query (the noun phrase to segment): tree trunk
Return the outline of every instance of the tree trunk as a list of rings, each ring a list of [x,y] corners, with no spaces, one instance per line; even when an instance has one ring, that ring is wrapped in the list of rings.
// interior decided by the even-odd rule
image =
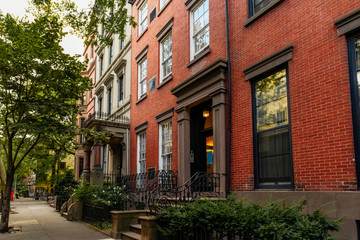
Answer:
[[[11,193],[15,170],[10,170],[7,175],[7,179],[5,189],[4,199],[2,199],[2,205],[3,203],[2,209],[2,213],[0,227],[0,231],[1,233],[8,232],[8,228],[10,211],[10,207]]]

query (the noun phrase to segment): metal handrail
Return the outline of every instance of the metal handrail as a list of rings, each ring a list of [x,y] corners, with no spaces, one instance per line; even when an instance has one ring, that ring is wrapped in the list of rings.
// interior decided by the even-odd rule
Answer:
[[[220,173],[215,173],[197,172],[186,182],[182,185],[178,187],[171,189],[163,189],[159,187],[155,188],[150,194],[148,204],[149,208],[151,212],[156,213],[160,208],[165,207],[172,205],[176,205],[181,202],[187,202],[192,201],[198,197],[216,197],[220,196]]]

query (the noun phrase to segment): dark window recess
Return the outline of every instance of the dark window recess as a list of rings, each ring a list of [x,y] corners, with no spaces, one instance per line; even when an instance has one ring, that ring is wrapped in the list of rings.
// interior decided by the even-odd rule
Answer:
[[[108,93],[108,115],[112,114],[111,113],[112,102],[111,99],[112,101],[111,88],[109,88]]]
[[[85,119],[83,118],[81,118],[81,122],[80,127],[83,128],[84,128]],[[83,143],[84,141],[84,137],[81,133],[80,138],[80,143]]]
[[[150,14],[150,24],[156,17],[156,7],[155,7]]]
[[[83,158],[79,158],[79,176],[80,178],[83,171],[84,163],[84,159]]]
[[[60,169],[65,169],[66,167],[66,163],[64,162],[60,162]]]
[[[123,81],[123,77],[122,75],[119,79],[119,105],[121,105],[124,98],[123,94],[124,95]]]
[[[99,117],[101,120],[102,114],[102,98],[100,98],[99,101]]]
[[[284,69],[253,83],[253,99],[255,120],[254,124],[255,138],[255,170],[258,188],[290,188],[292,179],[291,149],[289,128],[288,109],[287,76],[285,68]]]
[[[148,171],[148,180],[153,180],[155,176],[155,168],[149,168]]]

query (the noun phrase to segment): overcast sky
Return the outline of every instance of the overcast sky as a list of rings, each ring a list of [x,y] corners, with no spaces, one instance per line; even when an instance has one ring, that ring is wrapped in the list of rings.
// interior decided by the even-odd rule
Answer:
[[[9,13],[13,14],[17,16],[21,17],[25,15],[26,8],[28,7],[28,0],[0,0],[0,8],[1,10],[4,14]],[[66,35],[68,36],[63,39],[62,45],[64,48],[66,53],[71,54],[71,55],[78,54],[82,55],[84,49],[83,46],[83,40],[79,39],[75,36]],[[91,0],[74,0],[79,8],[87,8],[88,6],[91,2]]]

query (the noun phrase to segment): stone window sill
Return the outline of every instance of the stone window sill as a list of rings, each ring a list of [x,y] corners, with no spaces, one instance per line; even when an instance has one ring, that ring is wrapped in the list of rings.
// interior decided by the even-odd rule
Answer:
[[[285,0],[273,0],[272,2],[267,5],[262,9],[258,12],[249,18],[245,21],[244,26],[247,27],[260,18],[268,12],[274,8],[279,4]]]
[[[188,68],[204,57],[211,52],[210,48],[208,47],[210,46],[208,46],[196,55],[193,60],[190,61],[187,65]]]
[[[146,93],[144,94],[137,100],[135,104],[137,105],[138,104],[143,101],[143,100],[147,98],[147,94]]]
[[[162,82],[163,83],[160,83],[157,87],[158,90],[160,88],[173,79],[172,74],[170,74],[170,75],[163,79]]]

